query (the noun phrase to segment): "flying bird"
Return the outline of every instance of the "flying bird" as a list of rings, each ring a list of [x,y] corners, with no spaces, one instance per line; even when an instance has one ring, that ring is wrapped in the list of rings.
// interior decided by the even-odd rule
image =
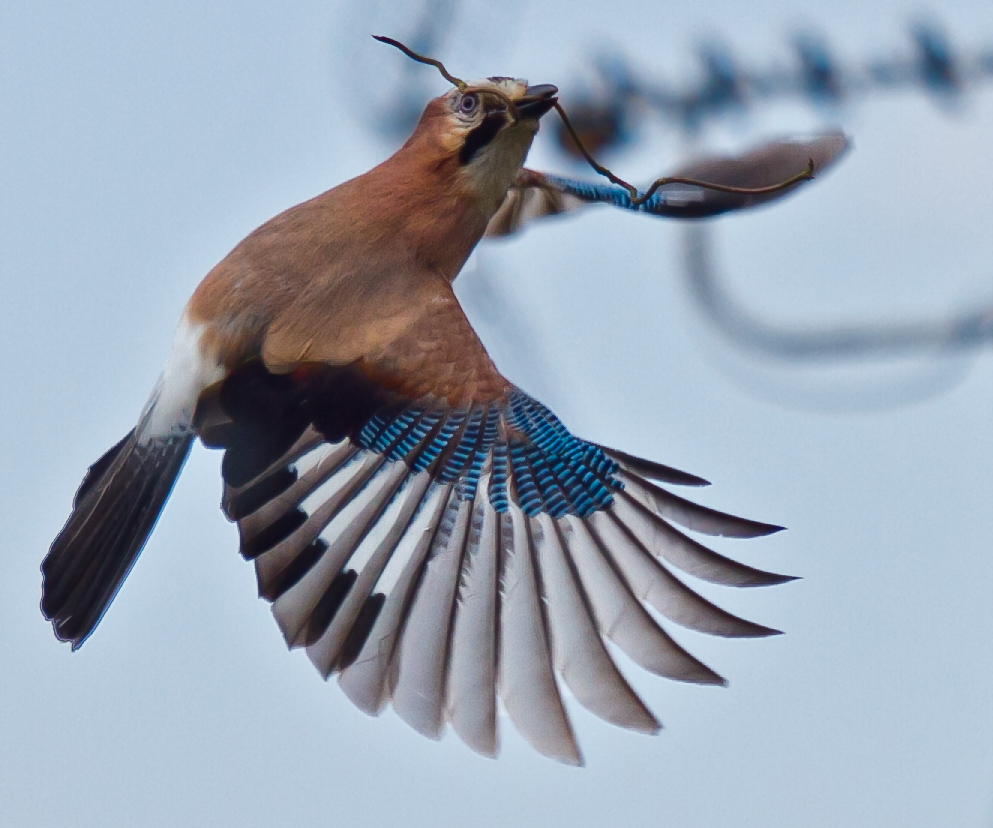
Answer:
[[[698,506],[657,485],[704,486],[703,479],[575,437],[550,410],[499,373],[460,307],[451,285],[483,234],[509,233],[535,218],[602,201],[651,214],[696,216],[736,209],[764,199],[685,185],[666,186],[637,206],[623,189],[545,176],[522,167],[542,116],[556,105],[557,88],[504,77],[460,84],[429,103],[408,142],[381,165],[271,219],[246,237],[202,281],[184,310],[166,366],[134,428],[89,468],[76,494],[71,514],[43,561],[42,611],[59,638],[77,648],[94,632],[140,554],[196,439],[223,452],[223,512],[238,525],[241,555],[254,562],[259,586],[289,647],[302,647],[325,679],[334,674],[353,703],[373,715],[389,704],[420,733],[437,738],[448,723],[477,753],[496,755],[498,698],[521,733],[543,754],[577,765],[582,760],[560,690],[561,681],[587,709],[613,724],[652,734],[660,725],[618,669],[605,642],[610,640],[642,667],[661,676],[711,685],[723,679],[676,643],[647,607],[686,627],[720,636],[753,637],[777,632],[724,612],[690,589],[671,568],[716,583],[741,587],[777,584],[791,579],[724,558],[677,529],[742,538],[766,535],[780,528]],[[841,151],[844,140],[830,136],[805,144],[786,142],[763,149],[765,184],[801,170],[810,157],[820,168]],[[741,170],[726,158],[711,170],[733,179]]]

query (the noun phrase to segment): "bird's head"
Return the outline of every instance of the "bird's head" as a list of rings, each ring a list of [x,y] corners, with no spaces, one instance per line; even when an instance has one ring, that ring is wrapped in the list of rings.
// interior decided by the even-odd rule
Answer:
[[[500,77],[464,83],[430,102],[409,143],[445,162],[444,166],[455,172],[461,186],[497,208],[520,170],[539,126],[539,119],[556,104],[557,87],[547,84],[531,86],[524,80]]]

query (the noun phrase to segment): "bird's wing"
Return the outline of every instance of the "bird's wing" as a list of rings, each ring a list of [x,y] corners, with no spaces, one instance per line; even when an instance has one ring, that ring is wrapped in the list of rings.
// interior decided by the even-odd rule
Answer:
[[[678,680],[714,684],[724,680],[678,645],[652,612],[686,627],[720,636],[753,637],[776,632],[731,615],[695,593],[673,570],[725,585],[768,585],[790,580],[725,559],[676,528],[740,538],[765,535],[778,529],[694,505],[650,481],[701,485],[699,478],[578,439],[547,408],[499,376],[447,285],[347,364],[316,340],[295,367],[276,346],[262,349],[272,363],[258,360],[242,366],[203,399],[196,422],[206,444],[224,448],[224,511],[239,526],[242,556],[255,562],[260,593],[268,601],[289,647],[303,647],[323,677],[338,673],[341,687],[362,710],[375,715],[391,702],[401,717],[426,736],[439,737],[448,721],[470,747],[487,756],[497,753],[497,702],[500,698],[517,728],[540,752],[571,764],[582,761],[560,690],[564,684],[586,708],[611,723],[648,733],[660,726],[615,665],[608,640],[649,671]]]
[[[728,193],[685,184],[669,184],[662,187],[645,203],[633,207],[628,191],[613,184],[575,180],[523,169],[487,228],[486,236],[501,236],[516,232],[535,219],[574,211],[588,204],[606,203],[623,209],[669,218],[701,218],[760,205],[792,193],[803,181],[772,193],[753,195]],[[803,172],[812,160],[814,176],[825,170],[836,161],[848,145],[843,133],[831,132],[809,139],[797,139],[769,142],[741,156],[720,156],[701,159],[685,165],[670,176],[696,179],[716,184],[754,189],[773,186]]]

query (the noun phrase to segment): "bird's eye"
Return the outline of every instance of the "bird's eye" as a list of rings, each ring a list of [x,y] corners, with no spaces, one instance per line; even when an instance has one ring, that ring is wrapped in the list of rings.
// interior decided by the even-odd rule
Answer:
[[[479,97],[475,94],[470,93],[462,96],[459,104],[460,112],[465,115],[471,115],[479,108]]]

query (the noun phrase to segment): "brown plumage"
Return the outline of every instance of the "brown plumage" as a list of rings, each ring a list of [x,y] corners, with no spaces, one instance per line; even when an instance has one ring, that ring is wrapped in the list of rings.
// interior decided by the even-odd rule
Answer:
[[[133,431],[91,467],[78,492],[70,518],[45,557],[42,608],[59,638],[77,647],[92,633],[139,555],[195,438],[223,450],[224,512],[238,524],[242,555],[255,562],[259,584],[290,647],[303,647],[323,675],[340,674],[341,685],[360,708],[375,714],[390,700],[403,718],[426,735],[439,736],[447,721],[473,749],[492,756],[497,751],[496,708],[498,696],[521,732],[542,752],[573,764],[581,759],[558,685],[562,680],[593,713],[622,726],[653,733],[659,725],[615,666],[605,641],[610,639],[647,670],[684,681],[721,683],[720,677],[676,644],[645,605],[680,624],[719,636],[763,636],[775,631],[730,615],[699,596],[669,570],[673,565],[697,577],[734,586],[768,585],[790,580],[725,559],[674,528],[673,522],[706,534],[752,537],[779,529],[696,506],[649,481],[700,486],[699,478],[571,436],[551,412],[500,375],[463,313],[450,286],[484,232],[513,230],[543,211],[498,213],[508,194],[528,202],[527,188],[563,194],[545,213],[576,206],[570,190],[587,186],[521,170],[540,118],[551,107],[556,90],[510,79],[489,79],[431,101],[410,140],[384,164],[272,219],[249,235],[207,275],[187,305],[166,370]],[[795,148],[767,165],[772,180],[795,173]],[[678,208],[658,199],[641,211],[679,215]],[[713,213],[734,208],[716,199]]]
[[[460,355],[466,362],[461,368],[479,376],[478,383],[499,391],[500,379],[467,322],[450,287],[500,203],[471,186],[469,171],[461,167],[447,128],[450,112],[443,98],[430,103],[413,136],[393,157],[367,173],[284,212],[254,231],[208,274],[189,301],[189,321],[204,327],[203,349],[222,358],[227,369],[260,355],[270,369],[281,373],[305,362],[348,364],[361,360],[373,371],[390,375],[404,386],[416,377],[405,365],[404,351],[419,361],[422,371]],[[414,348],[422,338],[426,349],[442,349],[436,362],[422,360]],[[414,396],[430,391],[432,378],[424,375]],[[451,386],[443,395],[459,403],[460,391]],[[517,127],[530,138],[534,130],[525,124]]]

